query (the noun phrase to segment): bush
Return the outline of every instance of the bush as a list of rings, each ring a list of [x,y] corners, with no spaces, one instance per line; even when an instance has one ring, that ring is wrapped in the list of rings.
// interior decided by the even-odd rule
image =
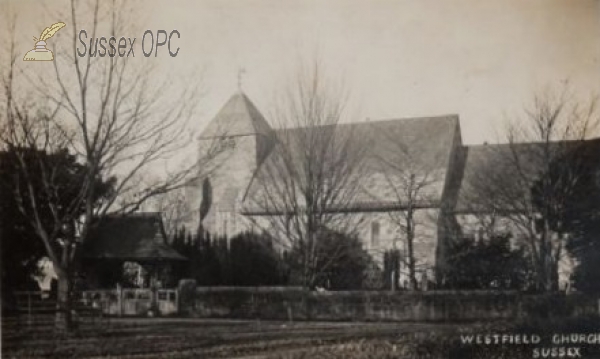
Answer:
[[[273,242],[270,237],[250,232],[246,232],[233,237],[230,242],[229,253],[228,257],[230,278],[228,284],[233,285],[247,286],[270,285],[279,285],[284,284],[288,281],[285,275],[281,258],[273,246]]]
[[[525,252],[521,250],[512,250],[510,246],[510,235],[492,237],[489,241],[475,241],[471,239],[463,239],[453,245],[450,251],[448,269],[445,274],[444,287],[454,289],[526,289],[531,273]]]
[[[238,286],[281,285],[287,283],[287,278],[285,274],[281,257],[274,248],[272,239],[268,236],[251,232],[244,232],[229,239],[222,237],[211,237],[208,233],[202,233],[194,238],[180,234],[175,237],[173,247],[188,258],[188,262],[180,265],[176,270],[176,277],[181,278],[192,278],[201,286],[217,286],[221,285]]]
[[[600,293],[600,250],[591,250],[586,253],[580,255],[580,262],[576,268],[573,276],[575,289],[587,293],[591,293],[596,294]]]
[[[372,285],[377,285],[373,277],[377,275],[377,267],[370,255],[363,249],[361,240],[356,236],[332,230],[324,230],[318,233],[316,247],[316,263],[313,274],[315,278],[312,286],[324,288],[330,290],[355,290],[364,289]],[[297,245],[283,258],[290,271],[290,284],[302,286],[305,273],[304,256],[307,249]]]

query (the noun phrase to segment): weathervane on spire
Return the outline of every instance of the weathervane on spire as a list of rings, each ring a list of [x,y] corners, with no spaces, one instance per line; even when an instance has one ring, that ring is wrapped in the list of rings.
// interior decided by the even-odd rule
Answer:
[[[238,69],[237,80],[238,89],[241,93],[242,89],[242,82],[243,74],[247,73],[246,72],[245,68],[241,67]]]

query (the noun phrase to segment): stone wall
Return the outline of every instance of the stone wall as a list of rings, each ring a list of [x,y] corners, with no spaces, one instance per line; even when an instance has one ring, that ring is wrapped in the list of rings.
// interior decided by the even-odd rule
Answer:
[[[406,235],[399,225],[403,219],[402,214],[397,211],[392,212],[377,212],[359,213],[354,216],[362,216],[359,228],[359,237],[363,242],[363,246],[371,255],[377,264],[383,268],[383,258],[385,252],[395,249],[399,250],[406,262],[401,263],[399,283],[408,282],[407,251]],[[415,227],[414,250],[418,280],[424,272],[430,280],[434,278],[433,273],[436,259],[435,254],[438,243],[436,223],[439,210],[435,209],[420,209],[414,212]],[[374,238],[373,226],[376,222],[379,234],[378,238]]]
[[[580,295],[555,294],[551,295],[527,295],[515,292],[467,291],[396,292],[312,292],[297,288],[273,288],[199,287],[194,291],[181,294],[182,301],[180,306],[182,314],[195,317],[207,317],[285,320],[362,321],[460,321],[506,319],[511,320],[532,317],[565,317],[586,314],[598,314],[598,299]]]
[[[228,145],[216,157],[209,178],[212,190],[212,204],[209,212],[203,223],[204,229],[216,235],[224,235],[233,236],[247,229],[247,222],[239,212],[240,202],[256,169],[257,163],[257,135],[245,135],[243,136],[233,136],[222,140]],[[198,227],[199,214],[197,210],[202,200],[202,181],[198,181],[197,185],[191,186],[188,192],[188,199],[191,203],[191,207],[195,210],[189,225],[190,229],[194,230]],[[216,146],[214,142],[221,139],[203,139],[200,144],[200,153],[204,153]]]

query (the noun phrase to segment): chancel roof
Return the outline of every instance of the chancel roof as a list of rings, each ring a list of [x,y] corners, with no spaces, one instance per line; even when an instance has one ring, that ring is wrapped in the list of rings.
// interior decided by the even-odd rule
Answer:
[[[466,146],[462,149],[464,167],[459,187],[453,190],[458,191],[458,198],[455,211],[461,213],[472,213],[484,211],[494,208],[499,211],[518,213],[525,213],[531,199],[531,185],[543,176],[549,163],[547,159],[551,158],[566,165],[576,165],[568,157],[577,158],[579,165],[600,167],[597,157],[600,152],[600,138],[586,141],[558,141],[546,143],[537,142],[506,144],[490,144]]]

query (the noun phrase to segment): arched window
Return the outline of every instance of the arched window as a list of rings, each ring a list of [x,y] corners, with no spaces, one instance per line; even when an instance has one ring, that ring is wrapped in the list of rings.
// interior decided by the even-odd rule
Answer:
[[[371,224],[371,246],[375,247],[379,245],[380,227],[380,226],[379,222],[375,221],[374,220]]]

